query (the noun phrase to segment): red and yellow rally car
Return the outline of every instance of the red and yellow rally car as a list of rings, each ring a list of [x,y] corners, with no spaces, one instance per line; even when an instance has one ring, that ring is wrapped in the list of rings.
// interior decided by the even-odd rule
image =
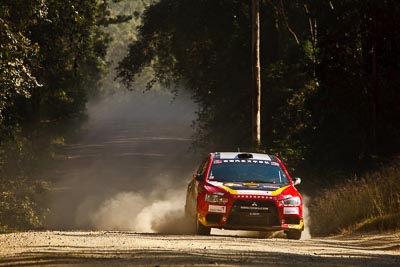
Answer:
[[[301,182],[300,178],[291,178],[283,163],[275,156],[257,153],[223,152],[212,153],[202,162],[187,189],[185,211],[186,215],[194,219],[196,233],[200,235],[209,235],[212,228],[217,228],[235,230],[278,231],[283,230],[289,239],[300,239],[304,226],[302,211],[302,197],[295,186]]]

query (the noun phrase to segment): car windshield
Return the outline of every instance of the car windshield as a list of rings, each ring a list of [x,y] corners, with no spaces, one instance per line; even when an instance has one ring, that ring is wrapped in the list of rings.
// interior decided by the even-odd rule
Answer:
[[[269,161],[255,160],[214,160],[208,177],[209,181],[232,182],[248,182],[261,183],[284,184],[289,184],[289,180],[283,171],[278,163]]]

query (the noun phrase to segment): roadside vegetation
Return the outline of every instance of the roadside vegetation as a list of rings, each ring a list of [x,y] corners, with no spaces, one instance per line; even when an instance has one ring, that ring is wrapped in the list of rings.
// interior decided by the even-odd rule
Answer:
[[[106,72],[108,65],[105,59],[111,36],[104,31],[105,26],[127,21],[131,16],[111,16],[108,1],[90,0],[86,1],[72,0],[0,0],[0,20],[0,231],[22,230],[42,227],[48,210],[46,199],[46,192],[57,177],[55,167],[56,160],[59,156],[58,150],[73,132],[79,130],[80,124],[85,118],[85,108],[88,98],[99,93],[100,81]]]
[[[309,207],[310,211],[310,229],[313,236],[369,231],[384,231],[400,229],[400,185],[399,181],[400,177],[400,163],[396,162],[379,169],[379,170],[368,173],[361,177],[355,177],[345,182],[339,184],[317,195],[312,199]]]

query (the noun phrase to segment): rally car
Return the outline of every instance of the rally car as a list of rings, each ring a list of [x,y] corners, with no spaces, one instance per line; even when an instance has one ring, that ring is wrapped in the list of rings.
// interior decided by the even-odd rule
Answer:
[[[209,154],[199,167],[187,189],[185,211],[186,215],[192,219],[196,234],[203,235],[209,235],[212,228],[236,230],[273,231],[284,230],[288,239],[300,239],[304,226],[302,211],[302,197],[295,186],[301,182],[300,178],[291,178],[283,163],[276,156],[257,153],[214,152]]]

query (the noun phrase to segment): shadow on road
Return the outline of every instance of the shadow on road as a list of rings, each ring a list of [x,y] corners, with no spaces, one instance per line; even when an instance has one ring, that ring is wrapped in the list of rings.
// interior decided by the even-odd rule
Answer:
[[[398,256],[384,255],[361,256],[356,254],[352,255],[347,254],[342,256],[336,255],[301,255],[293,253],[269,252],[253,252],[225,250],[223,249],[211,251],[205,248],[201,250],[187,251],[165,250],[154,249],[144,250],[102,250],[95,252],[92,250],[85,250],[80,247],[70,247],[69,250],[73,250],[78,249],[79,251],[66,253],[54,251],[50,252],[24,253],[15,258],[5,258],[0,260],[0,266],[36,266],[39,264],[42,266],[173,266],[262,266],[372,266],[399,266],[400,260]]]

